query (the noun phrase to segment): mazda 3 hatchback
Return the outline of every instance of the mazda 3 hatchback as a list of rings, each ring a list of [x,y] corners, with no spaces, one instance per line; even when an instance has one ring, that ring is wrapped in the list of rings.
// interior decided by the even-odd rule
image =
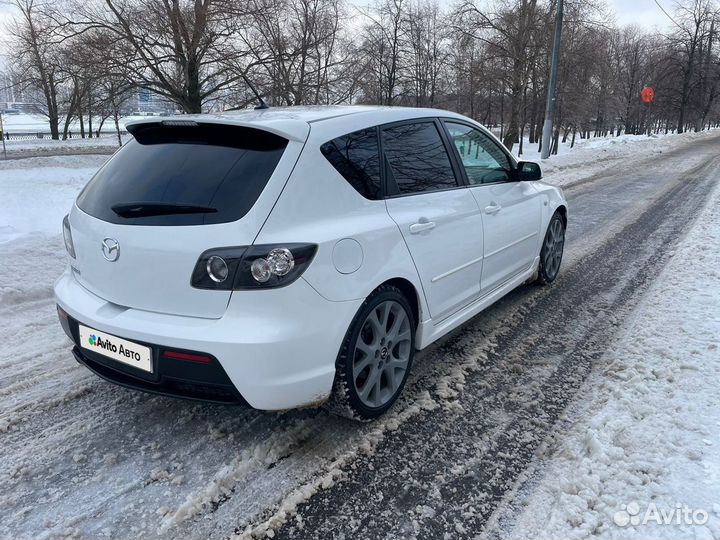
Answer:
[[[104,165],[82,191],[62,226],[70,264],[54,286],[60,323],[73,342],[75,359],[103,378],[126,387],[167,395],[227,403],[246,403],[258,409],[279,410],[328,403],[331,409],[365,421],[381,415],[398,398],[412,367],[413,355],[525,282],[551,283],[561,267],[568,207],[560,190],[540,182],[539,165],[517,161],[488,130],[468,118],[442,110],[368,107],[297,107],[235,113],[147,119],[127,124],[133,138]]]

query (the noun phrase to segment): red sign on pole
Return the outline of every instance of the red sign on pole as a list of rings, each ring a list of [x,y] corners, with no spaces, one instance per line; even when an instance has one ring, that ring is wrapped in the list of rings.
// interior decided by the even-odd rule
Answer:
[[[642,89],[641,94],[642,101],[646,104],[650,104],[654,99],[655,96],[655,92],[653,88],[647,86]]]

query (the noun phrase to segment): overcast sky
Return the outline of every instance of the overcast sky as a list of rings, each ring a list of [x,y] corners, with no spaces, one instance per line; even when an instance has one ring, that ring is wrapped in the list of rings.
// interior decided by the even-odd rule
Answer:
[[[656,27],[661,30],[665,30],[673,24],[657,5],[654,0],[607,0],[610,6],[616,14],[617,22],[621,25],[637,24],[650,29]],[[659,0],[660,3],[667,12],[672,14],[674,5],[670,0]]]

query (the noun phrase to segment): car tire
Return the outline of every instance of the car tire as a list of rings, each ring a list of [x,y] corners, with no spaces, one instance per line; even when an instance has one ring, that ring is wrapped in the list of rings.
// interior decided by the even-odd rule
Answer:
[[[559,212],[555,212],[550,221],[543,242],[540,254],[540,259],[536,282],[541,285],[546,285],[552,283],[557,277],[561,264],[564,249],[565,237],[565,224]]]
[[[380,416],[392,406],[402,391],[412,364],[415,348],[416,324],[412,309],[406,297],[398,288],[391,285],[383,285],[374,291],[360,307],[345,336],[336,360],[336,375],[332,394],[326,406],[334,414],[365,422],[370,421]]]

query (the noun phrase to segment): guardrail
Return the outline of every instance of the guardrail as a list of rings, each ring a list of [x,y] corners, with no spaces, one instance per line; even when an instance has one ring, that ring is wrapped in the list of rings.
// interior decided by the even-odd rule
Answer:
[[[6,129],[5,133],[3,135],[6,141],[21,140],[48,139],[52,139],[52,136],[50,132],[30,132],[10,131]],[[113,131],[104,130],[98,133],[93,132],[93,138],[100,138],[104,137],[117,136],[117,132],[113,130]],[[68,139],[81,139],[79,132],[68,132]],[[127,131],[121,129],[120,134],[123,135],[127,135]],[[86,133],[86,139],[89,138]]]

